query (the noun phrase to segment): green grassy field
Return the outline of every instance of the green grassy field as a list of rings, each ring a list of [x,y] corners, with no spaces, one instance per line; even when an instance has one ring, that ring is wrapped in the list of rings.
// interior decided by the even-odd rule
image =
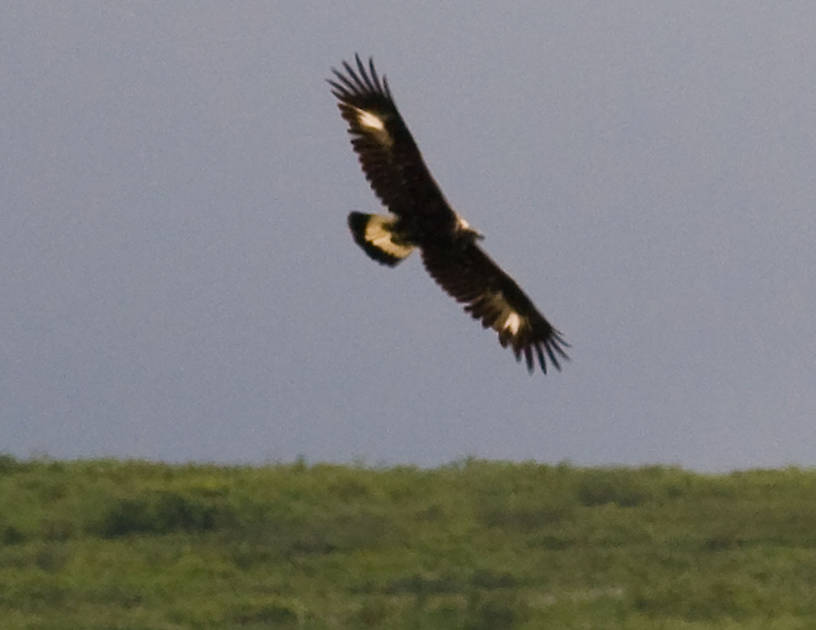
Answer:
[[[709,628],[816,628],[816,472],[791,469],[703,476],[674,468],[582,468],[469,460],[431,470],[294,464],[263,467],[176,466],[122,461],[22,461],[0,456],[0,626],[4,628],[178,629],[183,628],[471,628],[644,628],[688,629]]]

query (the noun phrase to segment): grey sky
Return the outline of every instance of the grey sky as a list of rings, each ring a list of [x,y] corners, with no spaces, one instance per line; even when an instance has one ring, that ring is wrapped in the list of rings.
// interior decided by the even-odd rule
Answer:
[[[328,3],[206,3],[12,2],[0,9],[0,450],[20,456],[42,453],[61,458],[108,456],[246,463],[295,459],[436,465],[467,455],[586,464],[670,463],[705,470],[816,463],[816,210],[816,4],[809,2],[568,2],[554,3],[355,3],[352,9]],[[371,262],[352,242],[344,222],[348,210],[377,211],[324,78],[355,51],[375,57],[435,177],[454,207],[487,236],[484,247],[521,285],[573,346],[564,372],[531,376],[429,279],[416,256],[392,271]]]

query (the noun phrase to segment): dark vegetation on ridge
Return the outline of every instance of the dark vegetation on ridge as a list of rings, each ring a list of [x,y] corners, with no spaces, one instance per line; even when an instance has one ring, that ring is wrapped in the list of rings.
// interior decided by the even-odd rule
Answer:
[[[683,628],[809,628],[816,617],[816,472],[791,468],[704,476],[672,467],[596,468],[466,460],[434,469],[292,464],[261,467],[178,466],[132,461],[23,461],[0,455],[0,616],[4,628],[169,629],[192,628]]]

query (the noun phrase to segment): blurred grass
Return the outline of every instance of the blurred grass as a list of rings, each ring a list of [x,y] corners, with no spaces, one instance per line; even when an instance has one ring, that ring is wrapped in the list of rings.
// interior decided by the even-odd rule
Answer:
[[[670,467],[596,468],[466,460],[432,470],[296,464],[261,467],[175,466],[134,461],[23,461],[0,455],[0,617],[3,628],[179,629],[184,628],[660,628],[672,629],[729,628],[816,628],[816,472],[793,468],[705,476]]]

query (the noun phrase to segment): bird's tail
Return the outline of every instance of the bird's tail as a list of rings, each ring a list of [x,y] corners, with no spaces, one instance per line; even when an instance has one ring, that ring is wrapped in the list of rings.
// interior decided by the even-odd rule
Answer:
[[[400,240],[399,235],[394,231],[396,218],[382,215],[365,214],[358,212],[350,212],[348,219],[348,223],[355,241],[366,253],[370,257],[378,262],[390,266],[395,266],[410,254],[415,247]]]

